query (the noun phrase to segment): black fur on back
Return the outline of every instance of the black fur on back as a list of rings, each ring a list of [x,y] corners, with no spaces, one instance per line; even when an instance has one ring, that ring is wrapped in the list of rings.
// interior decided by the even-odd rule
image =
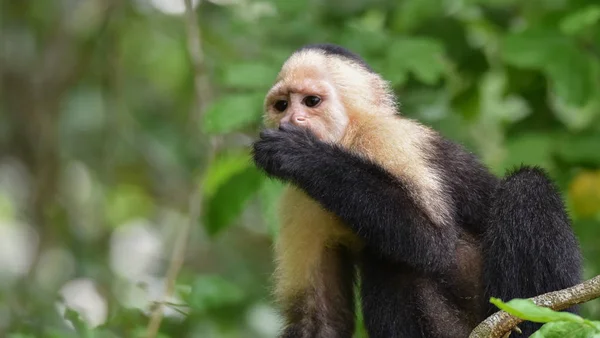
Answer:
[[[316,44],[309,44],[302,47],[297,50],[296,53],[305,50],[309,50],[314,49],[323,51],[327,55],[334,55],[343,58],[351,60],[355,62],[363,67],[370,72],[374,72],[370,65],[359,55],[341,46],[329,43],[318,43]]]
[[[526,298],[570,287],[581,282],[582,274],[582,260],[577,240],[574,234],[562,200],[557,189],[543,169],[525,166],[511,172],[501,182],[493,197],[493,202],[489,217],[489,222],[482,241],[485,264],[483,275],[485,287],[485,300],[494,297],[507,301],[516,298]],[[513,333],[511,337],[528,337],[543,324],[526,322],[519,325],[524,335]],[[487,316],[499,310],[489,303]],[[573,307],[565,311],[577,313],[577,308]]]

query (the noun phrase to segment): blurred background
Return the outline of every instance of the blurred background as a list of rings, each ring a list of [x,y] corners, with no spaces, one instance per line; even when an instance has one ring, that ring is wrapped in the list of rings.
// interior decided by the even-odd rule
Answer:
[[[416,118],[477,153],[498,175],[521,163],[540,165],[549,171],[564,194],[585,258],[586,278],[600,274],[600,4],[595,0],[373,0],[299,0],[188,0],[192,10],[186,12],[185,0],[0,0],[0,337],[142,337],[160,327],[159,337],[274,337],[281,325],[270,294],[272,263],[271,247],[278,228],[275,205],[282,185],[266,179],[248,160],[248,149],[261,127],[262,100],[286,56],[305,43],[334,42],[358,52],[394,85],[406,116]],[[600,301],[585,304],[583,315],[600,320]],[[365,337],[359,323],[358,337]],[[166,288],[174,291],[163,299]]]

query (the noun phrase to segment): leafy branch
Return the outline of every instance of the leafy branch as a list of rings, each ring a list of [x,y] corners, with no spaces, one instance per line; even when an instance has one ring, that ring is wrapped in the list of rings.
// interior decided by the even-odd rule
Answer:
[[[578,316],[568,313],[553,313],[552,310],[559,311],[600,297],[600,274],[598,276],[569,288],[540,295],[527,300],[516,299],[506,304],[496,299],[492,299],[492,303],[496,304],[502,310],[489,317],[477,326],[472,332],[469,338],[497,338],[506,337],[517,325],[525,320],[548,323],[552,329],[563,329],[555,323],[562,322],[573,323],[577,325],[583,325],[600,330],[600,324],[594,321],[590,327],[590,322]],[[575,329],[571,324],[570,330]]]

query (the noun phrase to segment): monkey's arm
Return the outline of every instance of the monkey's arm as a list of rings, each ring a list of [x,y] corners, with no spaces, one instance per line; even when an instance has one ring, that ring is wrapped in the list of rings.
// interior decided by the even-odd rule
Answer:
[[[254,144],[254,162],[269,175],[295,184],[328,210],[339,216],[371,249],[381,253],[385,257],[404,262],[422,271],[434,273],[443,273],[451,266],[454,258],[454,249],[458,235],[455,227],[435,224],[417,202],[411,196],[410,182],[404,182],[374,163],[349,152],[337,146],[319,141],[307,130],[288,125],[276,130],[266,130],[261,133],[261,139]]]

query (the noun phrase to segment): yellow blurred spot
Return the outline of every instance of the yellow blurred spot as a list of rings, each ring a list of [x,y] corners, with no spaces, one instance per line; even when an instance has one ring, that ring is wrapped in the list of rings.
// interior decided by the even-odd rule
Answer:
[[[569,188],[569,192],[572,203],[573,210],[579,217],[592,217],[600,212],[600,170],[595,171],[584,171],[575,177],[571,183]]]
[[[139,186],[128,184],[121,184],[107,194],[106,207],[106,214],[109,224],[116,227],[127,221],[137,218],[144,218],[149,217],[154,207],[153,201],[151,197],[144,189]]]

